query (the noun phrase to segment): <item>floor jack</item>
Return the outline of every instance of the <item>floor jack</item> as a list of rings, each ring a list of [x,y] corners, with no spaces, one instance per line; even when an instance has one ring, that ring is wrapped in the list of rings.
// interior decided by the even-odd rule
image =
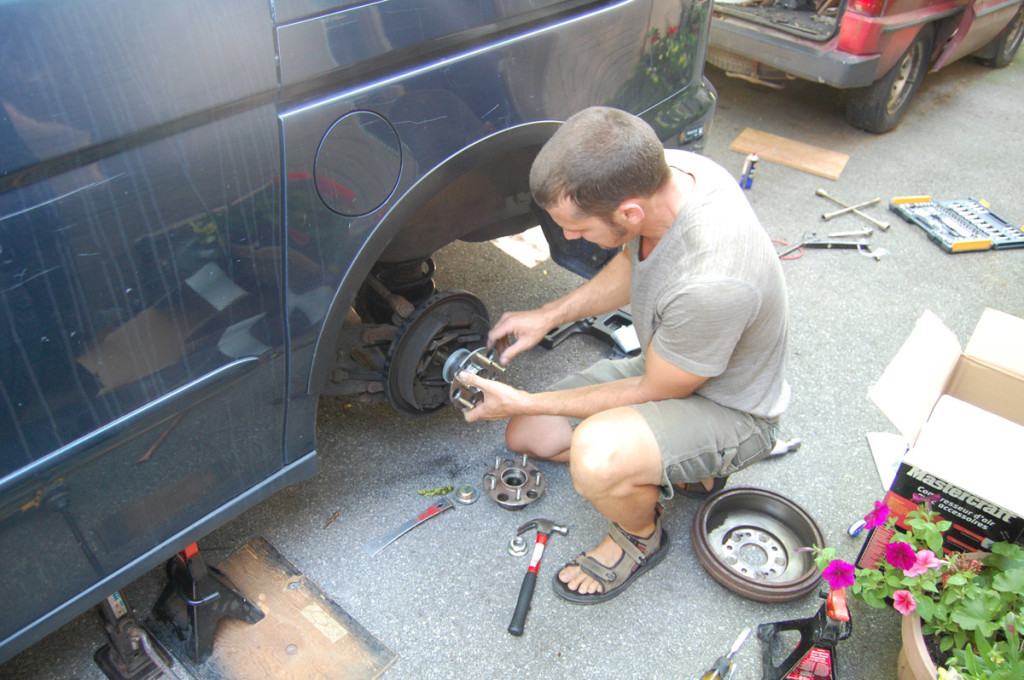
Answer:
[[[205,563],[194,543],[166,563],[168,583],[154,606],[151,626],[169,648],[182,647],[188,659],[198,665],[204,662],[212,655],[216,628],[221,618],[228,616],[252,624],[259,622],[265,614],[241,593],[226,574]]]
[[[836,643],[849,637],[852,631],[852,624],[846,601],[845,589],[837,589],[821,595],[826,599],[814,617],[763,624],[758,627],[758,636],[762,643],[762,680],[839,680],[836,658]],[[790,654],[779,664],[774,663],[774,650],[781,645],[777,639],[781,632],[798,631],[800,638],[799,642]]]

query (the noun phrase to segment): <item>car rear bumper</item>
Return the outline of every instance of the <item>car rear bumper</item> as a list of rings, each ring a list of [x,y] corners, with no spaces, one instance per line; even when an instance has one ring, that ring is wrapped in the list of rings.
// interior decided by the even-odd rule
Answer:
[[[836,39],[820,43],[794,38],[727,17],[716,16],[712,20],[710,32],[710,45],[720,50],[746,58],[803,79],[845,89],[868,86],[873,82],[878,69],[879,55],[854,55],[836,50]]]

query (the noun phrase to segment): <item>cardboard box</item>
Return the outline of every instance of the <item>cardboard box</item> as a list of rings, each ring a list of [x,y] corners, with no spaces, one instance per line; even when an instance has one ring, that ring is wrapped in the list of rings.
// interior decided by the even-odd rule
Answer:
[[[986,308],[966,348],[962,352],[956,337],[932,312],[926,312],[876,384],[870,388],[868,396],[900,431],[907,449],[884,501],[901,521],[916,505],[913,495],[940,497],[932,506],[954,524],[944,537],[946,551],[972,551],[982,549],[991,541],[1007,540],[1020,543],[1024,538],[1024,495],[1020,491],[1024,461],[1024,319]],[[872,531],[858,559],[858,567],[875,566],[892,532],[882,528]]]

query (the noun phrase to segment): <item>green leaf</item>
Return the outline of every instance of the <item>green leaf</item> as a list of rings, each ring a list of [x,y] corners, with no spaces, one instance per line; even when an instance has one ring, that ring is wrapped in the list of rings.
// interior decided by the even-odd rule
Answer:
[[[1018,594],[1024,591],[1024,568],[1016,568],[996,575],[992,584],[994,589],[1001,592]]]
[[[917,604],[916,613],[925,621],[931,621],[934,615],[935,609],[935,603],[930,598],[924,597],[914,597]]]
[[[967,584],[968,580],[965,574],[961,572],[950,575],[947,581],[946,587],[955,586],[961,586]]]
[[[979,655],[983,657],[986,657],[990,655],[992,651],[992,644],[986,635],[983,635],[979,630],[974,633],[974,643],[977,648]]]
[[[865,603],[874,608],[881,609],[887,607],[883,596],[875,592],[864,591],[861,595],[861,597]]]
[[[994,626],[991,622],[993,610],[992,603],[992,598],[978,598],[964,601],[959,609],[953,612],[951,618],[965,630],[990,629],[984,633],[988,636]]]

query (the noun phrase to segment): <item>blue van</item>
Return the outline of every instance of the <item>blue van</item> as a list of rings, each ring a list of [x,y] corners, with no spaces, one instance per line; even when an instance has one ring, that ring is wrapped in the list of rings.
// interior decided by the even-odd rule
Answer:
[[[432,253],[457,239],[483,241],[545,223],[556,262],[585,275],[601,264],[601,257],[558,238],[559,231],[530,202],[527,181],[531,158],[563,119],[589,104],[613,105],[642,115],[670,146],[701,150],[717,97],[703,73],[711,0],[138,0],[0,0],[0,579],[7,591],[0,623],[0,663],[276,491],[316,472],[315,418],[322,393],[389,402],[407,417],[431,413],[447,405],[447,387],[437,379],[445,357],[461,346],[479,347],[489,325],[486,307],[470,292],[434,290]]]

